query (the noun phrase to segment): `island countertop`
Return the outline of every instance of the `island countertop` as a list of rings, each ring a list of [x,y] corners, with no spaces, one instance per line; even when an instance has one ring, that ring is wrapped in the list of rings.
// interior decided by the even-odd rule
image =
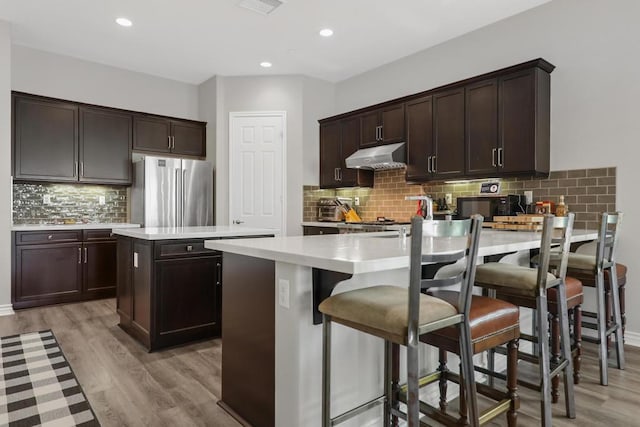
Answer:
[[[299,236],[277,237],[268,239],[220,240],[205,241],[205,247],[211,249],[259,258],[350,274],[356,274],[407,268],[409,264],[410,238],[400,238],[397,232],[381,232],[314,236]],[[482,230],[478,255],[483,256],[513,252],[537,248],[540,244],[541,232]],[[459,240],[435,238],[427,238],[423,246],[425,251],[441,252],[458,249],[462,245]],[[589,230],[574,230],[572,242],[595,240],[598,232]]]
[[[152,227],[133,229],[121,229],[113,230],[113,234],[144,240],[166,240],[189,239],[214,239],[229,238],[251,236],[265,236],[274,235],[277,230],[261,228],[254,228],[235,225],[229,226],[211,226],[189,227]]]

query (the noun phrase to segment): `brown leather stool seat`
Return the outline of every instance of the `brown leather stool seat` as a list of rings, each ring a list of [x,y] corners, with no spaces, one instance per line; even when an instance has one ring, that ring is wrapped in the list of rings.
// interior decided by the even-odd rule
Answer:
[[[470,310],[468,315],[473,353],[477,354],[507,343],[507,391],[499,390],[483,384],[477,384],[477,392],[486,396],[498,402],[495,408],[508,402],[507,420],[509,426],[515,426],[517,422],[517,413],[520,403],[517,393],[517,364],[518,340],[520,335],[519,318],[519,308],[507,302],[483,296],[473,295]],[[466,403],[462,387],[462,381],[447,369],[447,351],[458,355],[460,346],[459,339],[459,329],[455,327],[447,327],[421,336],[420,341],[439,348],[439,356],[440,362],[438,379],[440,387],[440,411],[431,415],[444,425],[465,425],[464,416]],[[457,420],[452,418],[446,411],[447,405],[447,384],[449,380],[460,382],[460,411],[461,419]],[[429,292],[429,294],[458,308],[459,293],[455,291],[439,290]]]

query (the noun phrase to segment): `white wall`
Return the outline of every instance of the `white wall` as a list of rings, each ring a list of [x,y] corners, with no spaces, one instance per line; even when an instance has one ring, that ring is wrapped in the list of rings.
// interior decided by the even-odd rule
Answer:
[[[198,119],[198,86],[131,71],[16,45],[14,44],[11,57],[12,79],[11,86],[13,90],[112,107],[190,119]]]
[[[301,234],[302,208],[303,143],[302,108],[303,78],[298,76],[271,76],[269,77],[217,77],[217,95],[218,99],[217,112],[216,153],[216,224],[220,225],[229,224],[229,170],[228,166],[229,154],[229,112],[264,111],[287,111],[286,172],[286,196],[287,234]]]
[[[11,191],[11,72],[11,45],[10,24],[0,20],[0,314],[11,313]]]
[[[640,156],[640,146],[637,142],[640,130],[638,102],[640,91],[637,75],[640,68],[640,57],[637,53],[640,34],[636,21],[640,13],[640,3],[636,0],[618,0],[614,2],[595,0],[557,0],[435,47],[339,83],[336,92],[337,113],[423,90],[538,57],[545,58],[557,67],[552,76],[551,169],[558,170],[613,166],[617,167],[617,207],[626,214],[618,259],[630,267],[627,294],[628,331],[640,333],[640,312],[633,310],[633,302],[640,299],[640,287],[634,285],[640,276],[635,266],[635,254],[640,253],[640,241],[636,238],[640,225],[640,199],[638,195],[638,160]],[[640,341],[640,336],[632,333],[631,338]]]
[[[314,78],[304,77],[303,82],[303,181],[304,185],[319,185],[319,127],[318,120],[333,115],[335,108],[335,84]]]

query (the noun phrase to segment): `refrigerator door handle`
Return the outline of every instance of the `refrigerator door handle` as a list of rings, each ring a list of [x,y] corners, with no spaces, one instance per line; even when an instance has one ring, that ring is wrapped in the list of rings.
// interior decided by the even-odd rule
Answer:
[[[181,193],[181,226],[184,226],[185,218],[184,212],[185,208],[186,190],[186,174],[187,170],[183,168],[182,172]]]
[[[174,227],[179,227],[181,224],[181,220],[179,214],[180,211],[179,204],[181,197],[179,190],[179,173],[180,169],[174,169],[175,187],[175,201],[174,206],[175,210],[174,221]]]

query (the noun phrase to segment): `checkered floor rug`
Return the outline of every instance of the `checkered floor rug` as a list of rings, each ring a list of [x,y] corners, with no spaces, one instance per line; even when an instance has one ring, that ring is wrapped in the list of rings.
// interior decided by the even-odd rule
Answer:
[[[0,426],[23,427],[40,425],[62,427],[72,426],[99,427],[99,423],[59,346],[52,332],[51,330],[11,336],[0,338],[1,363],[0,368]]]

